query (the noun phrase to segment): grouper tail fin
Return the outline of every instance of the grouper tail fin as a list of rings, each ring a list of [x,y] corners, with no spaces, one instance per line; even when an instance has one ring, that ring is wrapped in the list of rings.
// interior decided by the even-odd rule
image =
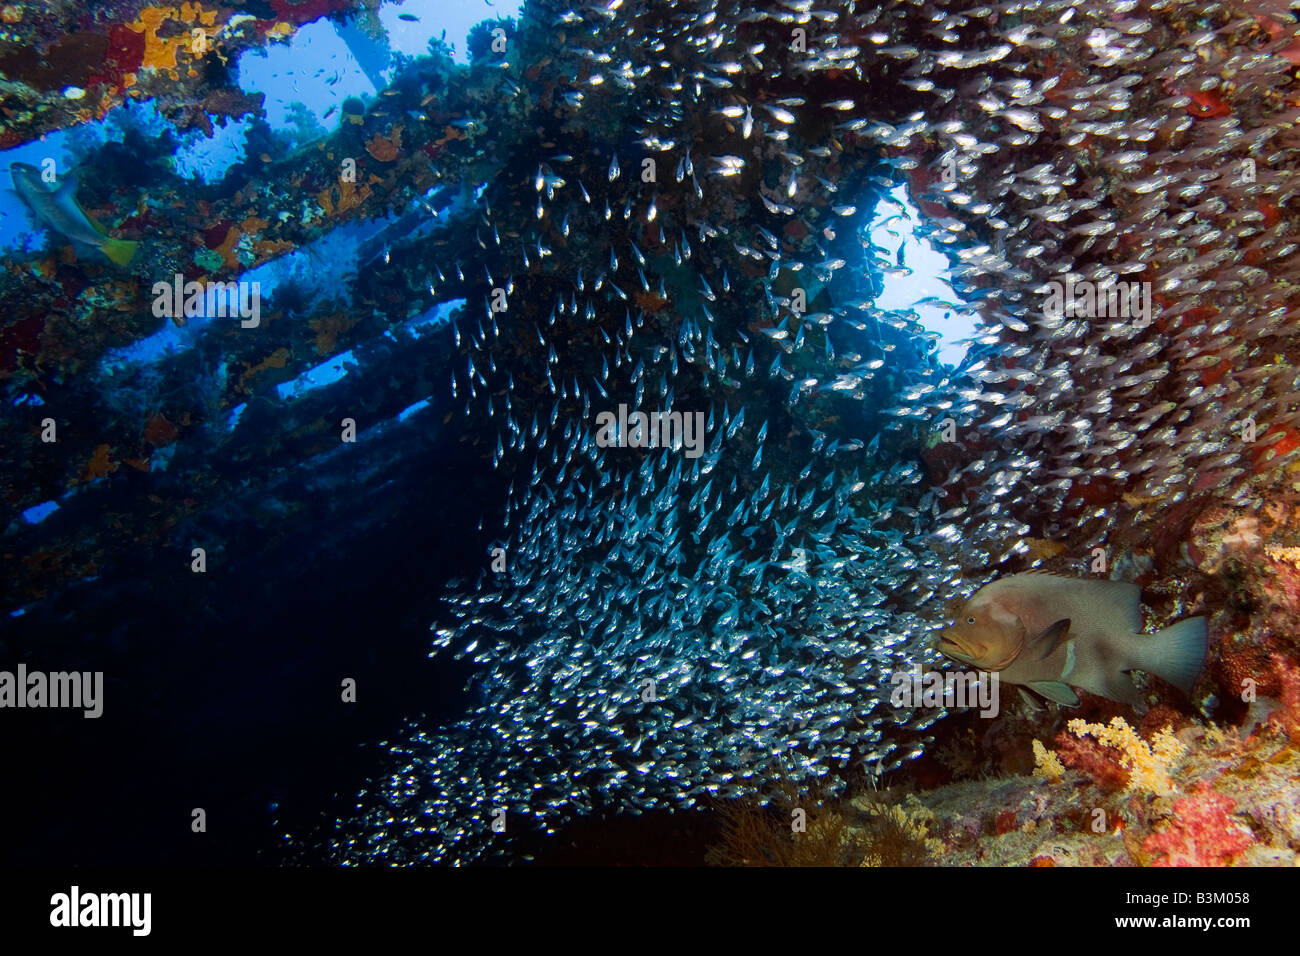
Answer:
[[[1208,651],[1208,626],[1205,617],[1193,617],[1176,623],[1156,633],[1144,642],[1145,658],[1143,669],[1172,684],[1189,695],[1201,671]]]
[[[138,241],[106,238],[100,246],[109,259],[119,266],[126,266],[133,258],[139,245]]]

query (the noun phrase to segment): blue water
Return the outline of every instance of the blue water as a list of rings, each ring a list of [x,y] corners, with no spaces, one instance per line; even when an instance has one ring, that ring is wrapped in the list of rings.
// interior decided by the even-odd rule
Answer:
[[[224,491],[223,506],[185,517],[166,533],[181,567],[198,541],[209,547],[224,599],[170,587],[154,634],[111,633],[96,647],[125,642],[163,671],[196,669],[216,684],[257,664],[259,674],[238,692],[277,701],[280,684],[319,703],[320,711],[283,715],[247,707],[233,694],[191,719],[206,732],[213,726],[275,735],[285,756],[259,752],[264,778],[286,793],[306,766],[325,776],[335,749],[326,731],[299,746],[286,728],[338,729],[343,720],[321,687],[334,687],[340,674],[363,674],[366,693],[383,698],[367,716],[366,728],[390,728],[414,712],[456,711],[461,675],[448,666],[435,672],[393,666],[404,641],[425,656],[434,600],[445,583],[478,558],[464,553],[464,542],[498,516],[504,492],[483,476],[488,448],[457,446],[438,432],[451,413],[433,396],[393,402],[383,408],[353,408],[352,387],[371,353],[400,365],[407,357],[398,350],[452,339],[446,329],[467,303],[459,297],[413,313],[367,341],[325,356],[301,372],[214,412],[199,452],[180,442],[153,449],[144,469],[81,481],[58,496],[20,511],[13,521],[47,530],[63,521],[97,527],[103,516],[84,514],[87,489],[165,487],[172,501],[190,493],[182,477],[200,472]],[[961,364],[979,316],[956,290],[948,258],[921,213],[900,185],[879,201],[867,196],[836,227],[869,246],[867,262],[882,283],[874,305],[914,316],[928,331],[941,363]],[[244,54],[236,67],[242,90],[265,93],[266,119],[275,130],[295,135],[297,148],[338,125],[343,100],[376,96],[374,69],[367,71],[333,25],[322,20],[300,29],[289,42]],[[349,288],[371,262],[426,239],[440,223],[434,209],[482,201],[483,187],[449,197],[434,190],[386,216],[339,226],[314,241],[231,278],[256,287],[266,302],[290,286],[314,305],[327,302],[347,311]],[[176,129],[151,100],[117,108],[102,120],[0,154],[0,163],[54,161],[61,174],[74,173],[90,149],[134,129],[152,138],[170,130],[180,143],[171,160],[179,176],[214,188],[243,156],[252,120],[229,121],[211,136]],[[82,388],[119,400],[182,357],[207,362],[203,347],[230,317],[204,313],[108,349],[83,371]],[[385,3],[380,12],[392,52],[418,57],[443,30],[458,62],[465,63],[465,34],[484,16],[513,16],[519,8],[480,0]],[[323,422],[356,416],[362,437],[405,428],[403,476],[388,479],[345,447],[322,447],[275,430],[305,406]],[[13,192],[0,194],[0,250],[32,258],[49,239]],[[288,577],[307,556],[330,567],[335,585],[318,594],[310,582],[279,583],[266,573],[269,564]],[[224,553],[224,542],[247,520],[266,532],[265,552],[252,556]],[[301,511],[320,517],[311,537],[280,540],[277,517]],[[213,678],[190,646],[228,648],[238,648],[219,661]],[[383,510],[389,500],[428,503],[417,519]],[[247,635],[275,635],[275,648],[247,647],[238,642]],[[902,374],[916,367],[922,347],[899,350]],[[201,371],[223,381],[238,374],[222,361]],[[347,530],[372,507],[379,529]],[[847,449],[860,449],[875,431],[842,437]],[[261,822],[262,807],[251,808],[227,793],[240,812]],[[238,469],[249,459],[263,468],[248,479]],[[370,639],[371,633],[396,634],[397,647]],[[880,410],[866,407],[850,428],[871,420]],[[425,216],[414,230],[402,225],[413,211]],[[15,620],[29,615],[22,606],[8,611]],[[445,374],[424,393],[446,387]],[[131,409],[142,420],[156,408]],[[166,729],[184,740],[184,726]]]

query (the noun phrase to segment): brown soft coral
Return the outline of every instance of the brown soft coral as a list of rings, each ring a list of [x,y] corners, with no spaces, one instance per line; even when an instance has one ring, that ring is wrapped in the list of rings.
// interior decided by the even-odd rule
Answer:
[[[1129,772],[1120,766],[1114,753],[1092,739],[1078,737],[1066,731],[1061,731],[1056,738],[1056,755],[1064,766],[1079,771],[1089,778],[1103,791],[1118,791],[1126,788],[1129,781]]]

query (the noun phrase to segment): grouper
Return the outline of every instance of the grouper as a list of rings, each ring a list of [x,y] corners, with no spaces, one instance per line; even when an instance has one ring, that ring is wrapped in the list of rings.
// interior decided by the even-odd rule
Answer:
[[[1208,632],[1205,617],[1187,618],[1151,635],[1141,635],[1140,588],[1131,583],[1098,579],[1077,579],[1046,573],[1029,572],[1003,577],[983,587],[965,603],[956,623],[941,630],[937,650],[956,661],[999,674],[999,680],[1026,687],[1048,699],[1072,707],[1080,702],[1071,686],[1142,708],[1145,703],[1127,672],[1137,669],[1155,675],[1189,694],[1199,675],[1207,654]]]
[[[68,239],[100,249],[110,260],[120,266],[126,266],[134,256],[138,242],[113,238],[82,209],[75,196],[76,186],[73,176],[65,176],[54,189],[43,180],[40,169],[27,163],[11,163],[10,170],[15,190],[41,224]]]

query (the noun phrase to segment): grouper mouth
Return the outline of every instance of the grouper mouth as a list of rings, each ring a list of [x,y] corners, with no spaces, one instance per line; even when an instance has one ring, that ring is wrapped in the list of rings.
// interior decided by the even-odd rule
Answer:
[[[973,657],[960,645],[940,635],[935,646],[937,651],[945,656],[952,658],[960,662],[969,664],[973,663]]]
[[[1003,659],[993,662],[987,660],[989,648],[979,644],[979,650],[974,652],[964,646],[945,637],[941,633],[935,646],[938,652],[963,664],[989,671],[999,671],[1007,667],[1018,658],[1023,647],[1023,641],[1018,642]]]

